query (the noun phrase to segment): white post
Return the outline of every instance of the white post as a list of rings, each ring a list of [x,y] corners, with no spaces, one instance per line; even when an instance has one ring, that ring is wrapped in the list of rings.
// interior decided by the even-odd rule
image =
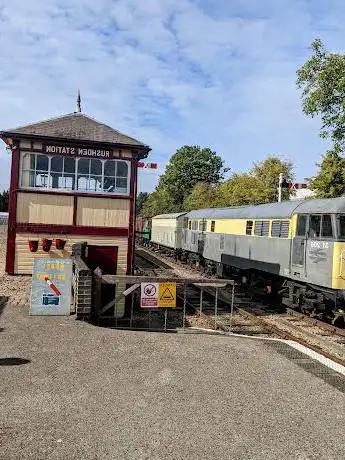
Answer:
[[[283,177],[283,173],[280,173],[279,176],[278,194],[278,202],[281,202],[282,200],[282,191]]]

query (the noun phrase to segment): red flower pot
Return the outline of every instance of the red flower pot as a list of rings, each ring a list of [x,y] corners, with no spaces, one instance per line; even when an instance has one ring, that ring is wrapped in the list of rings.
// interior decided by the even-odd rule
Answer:
[[[55,243],[56,247],[56,249],[61,250],[63,250],[65,246],[66,242],[65,240],[61,239],[56,239]]]
[[[42,247],[44,252],[49,252],[50,249],[52,244],[52,240],[46,239],[42,239]]]
[[[38,240],[29,240],[28,242],[29,244],[29,248],[30,252],[37,252],[38,248],[38,242],[39,244]]]

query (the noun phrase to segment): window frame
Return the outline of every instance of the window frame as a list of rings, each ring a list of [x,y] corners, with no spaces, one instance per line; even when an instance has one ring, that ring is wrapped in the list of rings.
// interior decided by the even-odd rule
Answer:
[[[254,224],[254,220],[247,220],[246,223],[246,235],[248,236],[252,236],[253,232]],[[250,233],[249,230],[249,226],[250,228]]]
[[[210,231],[210,232],[214,233],[215,231],[215,226],[216,222],[215,220],[211,220]]]
[[[19,190],[25,190],[34,192],[37,191],[45,193],[59,193],[63,194],[96,196],[111,197],[121,196],[122,197],[129,197],[131,194],[132,160],[119,158],[110,159],[82,157],[75,157],[62,155],[52,154],[47,155],[40,152],[34,152],[27,150],[20,150],[19,173]],[[23,178],[25,172],[35,172],[35,185],[36,183],[37,157],[41,155],[48,158],[47,182],[52,184],[52,173],[54,173],[51,168],[52,158],[56,157],[67,158],[72,158],[75,162],[75,172],[73,173],[68,173],[63,170],[61,173],[61,177],[70,177],[74,174],[74,189],[64,188],[54,188],[51,186],[46,187],[38,186],[28,186],[22,185]],[[81,174],[78,174],[78,162],[82,159],[101,161],[101,186],[102,190],[96,191],[82,190],[78,189],[78,178]],[[106,161],[122,162],[126,163],[128,169],[126,193],[118,190],[111,192],[104,191],[104,167]],[[24,156],[28,154],[35,156],[35,169],[23,169]],[[91,173],[91,161],[89,167],[88,182],[96,175]],[[117,168],[115,168],[115,174],[114,179],[116,188],[116,179],[125,177],[116,175]]]
[[[273,238],[279,238],[288,239],[290,234],[290,220],[286,219],[274,219],[271,221],[271,225],[270,236]],[[278,235],[273,235],[273,225],[277,223],[279,223],[279,230]],[[287,236],[282,236],[282,230],[283,224],[287,224],[288,226]]]
[[[254,221],[254,236],[259,237],[269,237],[270,235],[270,220],[268,219],[258,219]],[[263,234],[263,229],[265,224],[269,224],[268,225],[267,233]],[[260,229],[260,234],[256,233],[256,228],[259,223],[261,224]]]

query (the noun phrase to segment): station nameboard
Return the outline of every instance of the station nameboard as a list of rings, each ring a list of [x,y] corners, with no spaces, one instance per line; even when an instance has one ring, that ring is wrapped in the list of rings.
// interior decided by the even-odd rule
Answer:
[[[141,308],[176,308],[176,283],[141,283]]]
[[[30,315],[70,315],[72,271],[72,261],[69,259],[58,259],[36,258],[34,262],[32,280],[31,305]]]
[[[78,147],[67,145],[46,144],[44,147],[44,152],[48,154],[57,154],[69,156],[75,156],[101,158],[115,158],[115,154],[113,150],[106,150],[87,147]],[[118,156],[116,151],[117,158]]]

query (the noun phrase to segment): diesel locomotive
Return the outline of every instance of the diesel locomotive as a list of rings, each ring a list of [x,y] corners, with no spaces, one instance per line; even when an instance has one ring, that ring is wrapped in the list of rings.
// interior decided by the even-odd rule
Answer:
[[[341,327],[345,327],[345,198],[339,197],[334,199],[290,201],[249,206],[195,210],[195,211],[153,216],[151,226],[151,245],[191,265],[202,267],[206,273],[220,277],[236,277],[248,286],[262,286],[269,295],[279,295],[282,304],[297,309],[310,315],[330,322]]]

